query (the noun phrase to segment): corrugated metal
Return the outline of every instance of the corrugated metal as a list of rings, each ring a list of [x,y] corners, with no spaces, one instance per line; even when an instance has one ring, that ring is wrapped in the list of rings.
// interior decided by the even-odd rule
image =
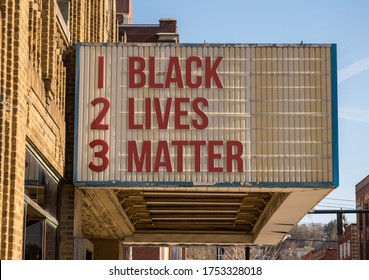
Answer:
[[[312,46],[232,45],[228,46],[214,45],[194,45],[127,44],[123,45],[79,45],[78,77],[77,126],[75,169],[75,183],[95,184],[97,183],[116,184],[136,182],[185,184],[191,182],[195,184],[236,183],[281,183],[332,182],[333,178],[332,131],[332,101],[330,45]],[[143,141],[152,141],[152,167],[159,141],[180,141],[240,141],[243,146],[243,172],[209,172],[207,149],[202,148],[201,163],[201,172],[195,172],[194,148],[189,146],[184,147],[183,172],[177,172],[177,152],[175,146],[169,145],[169,150],[173,172],[167,172],[162,166],[158,172],[128,172],[127,166],[128,158],[127,141],[136,141],[138,146]],[[213,83],[211,88],[166,88],[154,89],[147,86],[143,88],[128,88],[128,58],[132,56],[144,57],[147,64],[150,56],[155,56],[155,80],[160,81],[165,78],[170,55],[179,57],[183,78],[186,58],[196,56],[202,59],[209,55],[213,61],[219,56],[223,57],[217,71],[224,87],[219,89]],[[162,111],[168,98],[190,98],[191,102],[198,97],[205,97],[210,105],[203,109],[209,119],[209,125],[204,129],[174,129],[174,105],[170,110],[169,129],[158,129],[152,104],[151,129],[128,129],[128,98],[135,98],[135,108],[134,119],[136,124],[142,124],[145,119],[145,98],[160,98]],[[109,144],[109,163],[107,169],[101,172],[92,171],[88,166],[91,161],[99,165],[102,161],[92,155],[102,147],[90,148],[89,143],[95,139],[102,139]],[[110,108],[102,123],[110,125],[108,130],[90,130],[91,123],[101,111],[102,103],[92,107],[91,101],[98,97],[105,97],[110,100]],[[102,55],[105,59],[105,80],[103,88],[98,88],[98,58]],[[217,146],[216,152],[222,153],[222,159],[215,161],[217,167],[226,167],[226,150]],[[182,117],[182,122],[190,124],[191,118],[197,118],[189,104],[182,104],[182,108],[188,108],[188,117]],[[204,69],[192,72],[192,80],[197,75],[203,75]],[[234,161],[233,170],[237,168]]]
[[[299,47],[295,46],[282,48],[268,47],[253,48],[252,68],[256,70],[252,76],[252,94],[251,99],[252,131],[252,182],[332,182],[332,130],[330,48],[324,47]]]

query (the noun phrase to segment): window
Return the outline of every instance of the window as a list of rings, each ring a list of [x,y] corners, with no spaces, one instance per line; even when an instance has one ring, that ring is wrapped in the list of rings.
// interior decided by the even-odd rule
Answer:
[[[43,252],[44,245],[43,244],[43,236],[44,224],[43,226],[44,221],[42,220],[29,220],[26,224],[26,231],[25,254],[25,259],[28,260],[39,260],[44,259]]]
[[[350,257],[351,249],[350,239],[347,243],[347,256]]]
[[[181,258],[181,252],[182,252],[180,247],[175,246],[171,248],[172,252],[172,258],[170,259],[175,260],[180,260]]]
[[[224,248],[220,247],[216,247],[216,260],[222,260],[223,258],[224,252]]]
[[[27,150],[26,155],[25,188],[25,211],[24,216],[25,220],[24,225],[23,258],[29,260],[56,259],[57,238],[57,229],[58,225],[57,216],[57,195],[58,185],[57,181],[52,175],[36,158],[31,152]]]

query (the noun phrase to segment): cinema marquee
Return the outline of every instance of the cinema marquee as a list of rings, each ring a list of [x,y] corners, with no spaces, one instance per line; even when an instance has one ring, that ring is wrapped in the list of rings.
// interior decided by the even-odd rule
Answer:
[[[75,128],[74,183],[78,186],[153,186],[160,185],[183,186],[305,186],[338,186],[337,101],[335,45],[277,45],[141,44],[78,44],[77,51],[76,115]]]

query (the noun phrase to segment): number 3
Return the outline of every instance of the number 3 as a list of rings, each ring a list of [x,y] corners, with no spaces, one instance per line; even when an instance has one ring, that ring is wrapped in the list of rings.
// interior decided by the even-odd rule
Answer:
[[[94,152],[94,156],[95,158],[99,158],[103,161],[102,162],[100,165],[96,165],[93,161],[90,161],[89,166],[89,168],[93,171],[97,172],[101,172],[105,170],[108,166],[109,160],[110,159],[106,156],[109,150],[109,146],[107,142],[101,139],[96,139],[92,141],[91,141],[89,145],[92,149],[96,146],[101,146],[102,148],[100,151]]]

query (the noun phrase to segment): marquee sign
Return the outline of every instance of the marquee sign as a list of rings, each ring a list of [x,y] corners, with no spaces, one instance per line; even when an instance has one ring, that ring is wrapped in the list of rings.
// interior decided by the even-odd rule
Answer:
[[[80,44],[77,48],[76,116],[74,168],[74,181],[76,185],[197,185],[302,184],[318,186],[336,185],[337,179],[337,123],[335,45],[191,45],[169,44]]]

